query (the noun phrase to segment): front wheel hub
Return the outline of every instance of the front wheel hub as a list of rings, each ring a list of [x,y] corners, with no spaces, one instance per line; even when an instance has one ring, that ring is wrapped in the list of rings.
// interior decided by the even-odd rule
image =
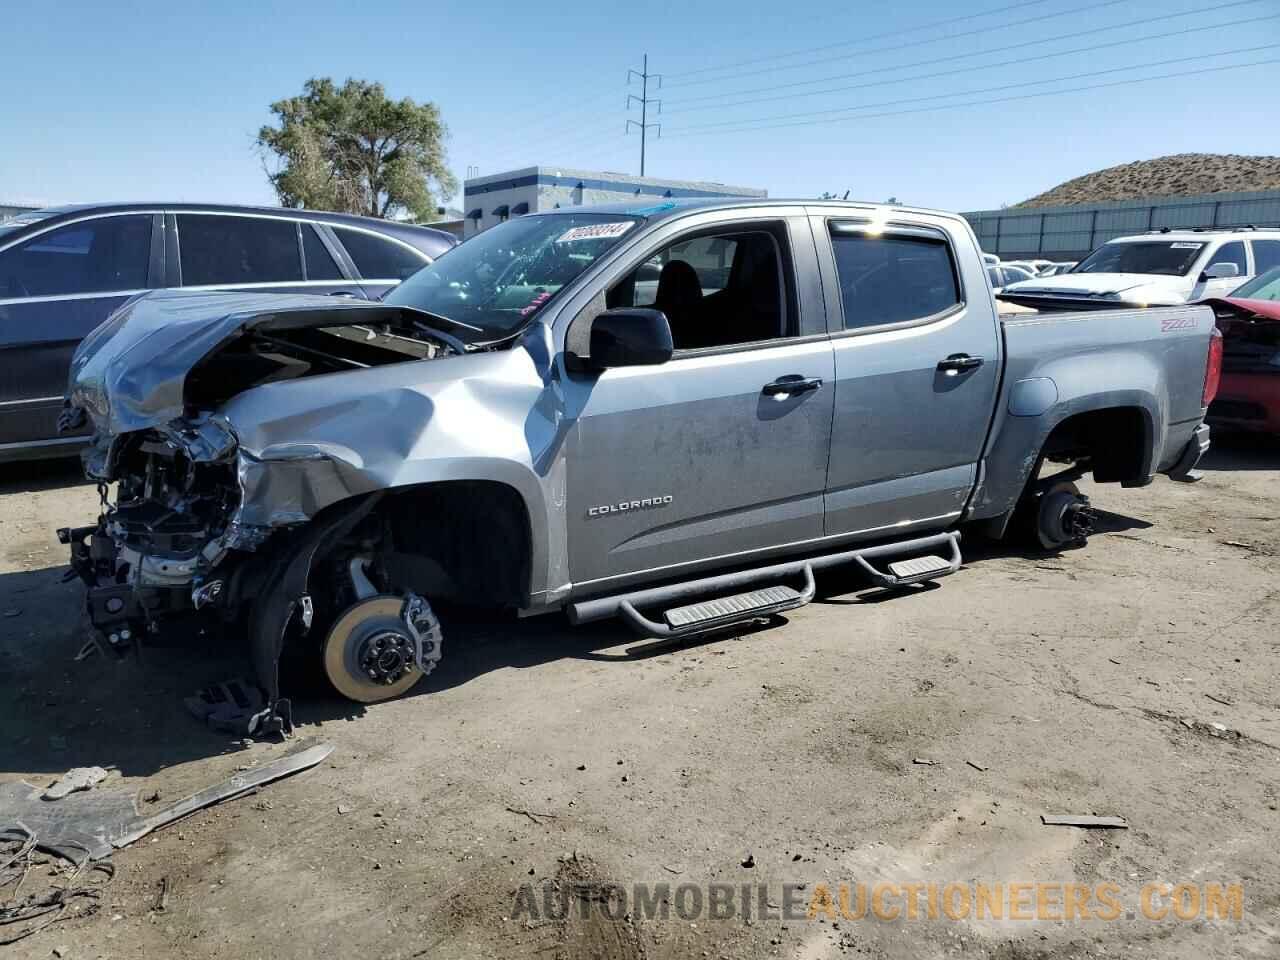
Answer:
[[[359,645],[358,656],[360,667],[374,683],[395,684],[413,665],[414,657],[412,640],[404,633],[397,631],[378,631]]]
[[[323,643],[323,666],[327,679],[340,694],[357,702],[371,703],[394,698],[406,692],[434,667],[440,658],[440,631],[438,622],[425,599],[412,595],[408,598],[387,594],[382,594],[359,601],[344,611],[332,625]]]

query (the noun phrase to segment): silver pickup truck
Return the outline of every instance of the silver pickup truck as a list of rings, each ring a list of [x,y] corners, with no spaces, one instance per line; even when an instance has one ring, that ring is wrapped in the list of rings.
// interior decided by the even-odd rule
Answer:
[[[1140,487],[1159,473],[1186,479],[1209,444],[1203,418],[1217,379],[1219,348],[1211,310],[1195,307],[999,318],[976,238],[961,217],[939,212],[853,203],[749,201],[572,208],[512,219],[460,245],[373,304],[310,296],[153,292],[127,303],[84,342],[74,360],[64,421],[72,428],[91,418],[97,433],[84,465],[102,487],[103,512],[94,524],[59,531],[87,591],[88,614],[101,645],[119,649],[194,611],[246,630],[269,725],[282,723],[278,660],[287,646],[313,654],[339,692],[364,703],[402,694],[440,661],[442,633],[434,607],[454,603],[512,607],[525,614],[565,610],[573,623],[618,616],[647,637],[683,637],[798,607],[813,597],[816,571],[846,563],[889,590],[958,571],[960,525],[995,538],[1021,529],[1050,551],[1084,539],[1092,512],[1072,481],[1089,471],[1097,481]]]

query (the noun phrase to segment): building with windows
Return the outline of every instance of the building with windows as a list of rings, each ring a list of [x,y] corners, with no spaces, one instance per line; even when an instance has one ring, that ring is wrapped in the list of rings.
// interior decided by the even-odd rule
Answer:
[[[513,217],[556,208],[634,200],[644,203],[673,198],[767,198],[767,190],[705,181],[668,180],[603,171],[592,171],[540,165],[467,179],[464,183],[464,238]]]

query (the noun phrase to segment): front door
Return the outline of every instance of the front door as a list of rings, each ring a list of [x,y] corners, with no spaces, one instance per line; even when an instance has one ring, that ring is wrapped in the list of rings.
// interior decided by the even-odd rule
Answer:
[[[826,534],[875,539],[948,526],[957,521],[972,489],[995,403],[1000,367],[999,343],[988,284],[975,258],[966,273],[953,247],[953,235],[939,225],[897,226],[814,216],[813,226],[836,289],[830,293],[836,383],[832,443],[826,498]]]
[[[1201,299],[1227,296],[1245,281],[1250,276],[1245,241],[1240,240],[1223,243],[1200,269],[1201,273],[1198,277],[1189,301],[1195,302]],[[1206,278],[1203,273],[1209,268],[1220,264],[1232,264],[1237,268],[1235,276],[1219,278]]]
[[[668,314],[677,353],[666,364],[566,374],[565,407],[574,424],[567,438],[567,502],[570,572],[577,592],[608,592],[634,580],[689,575],[701,567],[750,562],[782,546],[816,540],[823,536],[823,493],[831,427],[833,362],[831,345],[822,329],[821,289],[796,286],[796,259],[814,273],[812,240],[805,219],[796,218],[677,230],[672,224],[667,239],[638,253],[608,290],[607,306],[654,306]]]

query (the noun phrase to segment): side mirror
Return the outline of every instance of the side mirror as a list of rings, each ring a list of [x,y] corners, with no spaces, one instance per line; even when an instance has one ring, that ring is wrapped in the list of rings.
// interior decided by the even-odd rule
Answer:
[[[661,364],[671,359],[674,347],[669,323],[663,311],[647,308],[624,307],[607,310],[592,319],[589,334],[589,366],[594,369]]]
[[[1220,262],[1208,266],[1203,272],[1201,276],[1202,281],[1217,279],[1221,279],[1234,278],[1240,275],[1239,266],[1232,262]]]

